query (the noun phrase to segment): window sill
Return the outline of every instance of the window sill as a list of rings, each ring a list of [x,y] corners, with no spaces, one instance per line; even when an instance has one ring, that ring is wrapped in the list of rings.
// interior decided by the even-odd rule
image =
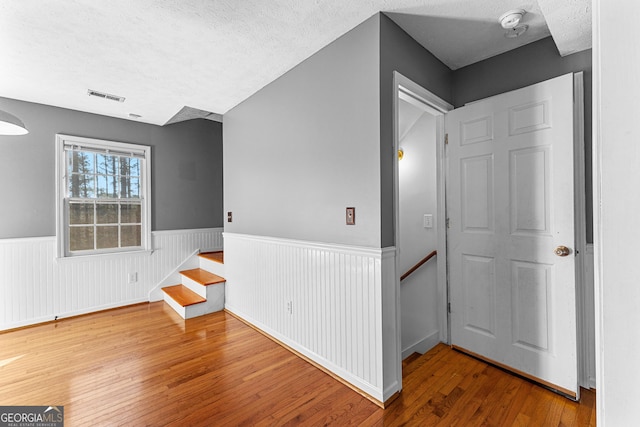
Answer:
[[[154,251],[152,250],[139,250],[135,251],[129,251],[106,253],[93,254],[70,256],[65,257],[57,256],[55,261],[64,263],[69,262],[79,262],[96,261],[105,259],[109,259],[125,257],[134,257],[151,256]]]

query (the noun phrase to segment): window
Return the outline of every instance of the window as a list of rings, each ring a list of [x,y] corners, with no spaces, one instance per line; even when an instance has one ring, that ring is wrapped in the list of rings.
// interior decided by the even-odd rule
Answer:
[[[59,257],[63,257],[146,250],[150,249],[150,169],[149,165],[150,147],[146,146],[63,135],[57,135],[57,145],[58,211],[57,232]]]

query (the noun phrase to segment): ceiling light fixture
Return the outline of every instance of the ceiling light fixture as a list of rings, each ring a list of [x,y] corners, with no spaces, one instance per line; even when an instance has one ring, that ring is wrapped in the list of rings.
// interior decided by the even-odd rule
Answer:
[[[523,9],[515,9],[507,12],[500,16],[498,20],[501,25],[503,29],[511,29],[517,27],[520,22],[522,18],[527,12]]]
[[[13,115],[2,110],[0,110],[0,135],[24,135],[29,133],[24,124],[20,119]]]

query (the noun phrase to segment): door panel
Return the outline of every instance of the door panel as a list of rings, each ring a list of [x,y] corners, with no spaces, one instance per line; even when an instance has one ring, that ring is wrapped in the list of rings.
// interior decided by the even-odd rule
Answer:
[[[549,147],[537,147],[533,148],[511,151],[509,167],[511,188],[510,194],[511,228],[512,235],[550,235],[550,198],[549,189],[550,169],[549,160],[550,156]]]
[[[445,118],[448,140],[447,214],[449,218],[448,238],[452,344],[575,396],[578,392],[577,379],[575,293],[573,133],[573,75],[565,75],[539,84],[479,101],[446,114]],[[559,244],[572,248],[570,256],[560,257],[553,253]]]
[[[461,200],[463,216],[462,221],[462,225],[466,233],[489,233],[493,232],[494,217],[493,212],[494,201],[493,200],[493,161],[492,156],[483,155],[481,156],[462,159],[462,190]]]
[[[515,344],[526,349],[549,352],[551,340],[549,335],[550,329],[549,309],[551,305],[550,280],[551,267],[547,265],[517,261],[512,261],[512,276],[513,292],[512,296],[513,318],[513,335]]]
[[[496,319],[495,315],[496,301],[495,259],[489,257],[485,257],[469,255],[463,255],[462,264],[463,274],[462,281],[462,285],[464,289],[464,306],[463,311],[465,328],[473,332],[495,339],[496,337]]]

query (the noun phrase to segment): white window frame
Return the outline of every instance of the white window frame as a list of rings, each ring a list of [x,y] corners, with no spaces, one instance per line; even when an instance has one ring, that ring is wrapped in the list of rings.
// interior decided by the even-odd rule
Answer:
[[[56,162],[55,166],[56,180],[56,222],[57,258],[76,258],[89,256],[148,252],[152,251],[151,228],[151,147],[143,145],[60,134],[56,134]],[[116,248],[69,252],[68,247],[69,226],[67,222],[66,207],[68,195],[67,180],[67,171],[65,147],[71,145],[90,151],[94,151],[115,154],[134,154],[141,159],[140,166],[140,197],[142,201],[141,224],[141,246],[126,248]]]

